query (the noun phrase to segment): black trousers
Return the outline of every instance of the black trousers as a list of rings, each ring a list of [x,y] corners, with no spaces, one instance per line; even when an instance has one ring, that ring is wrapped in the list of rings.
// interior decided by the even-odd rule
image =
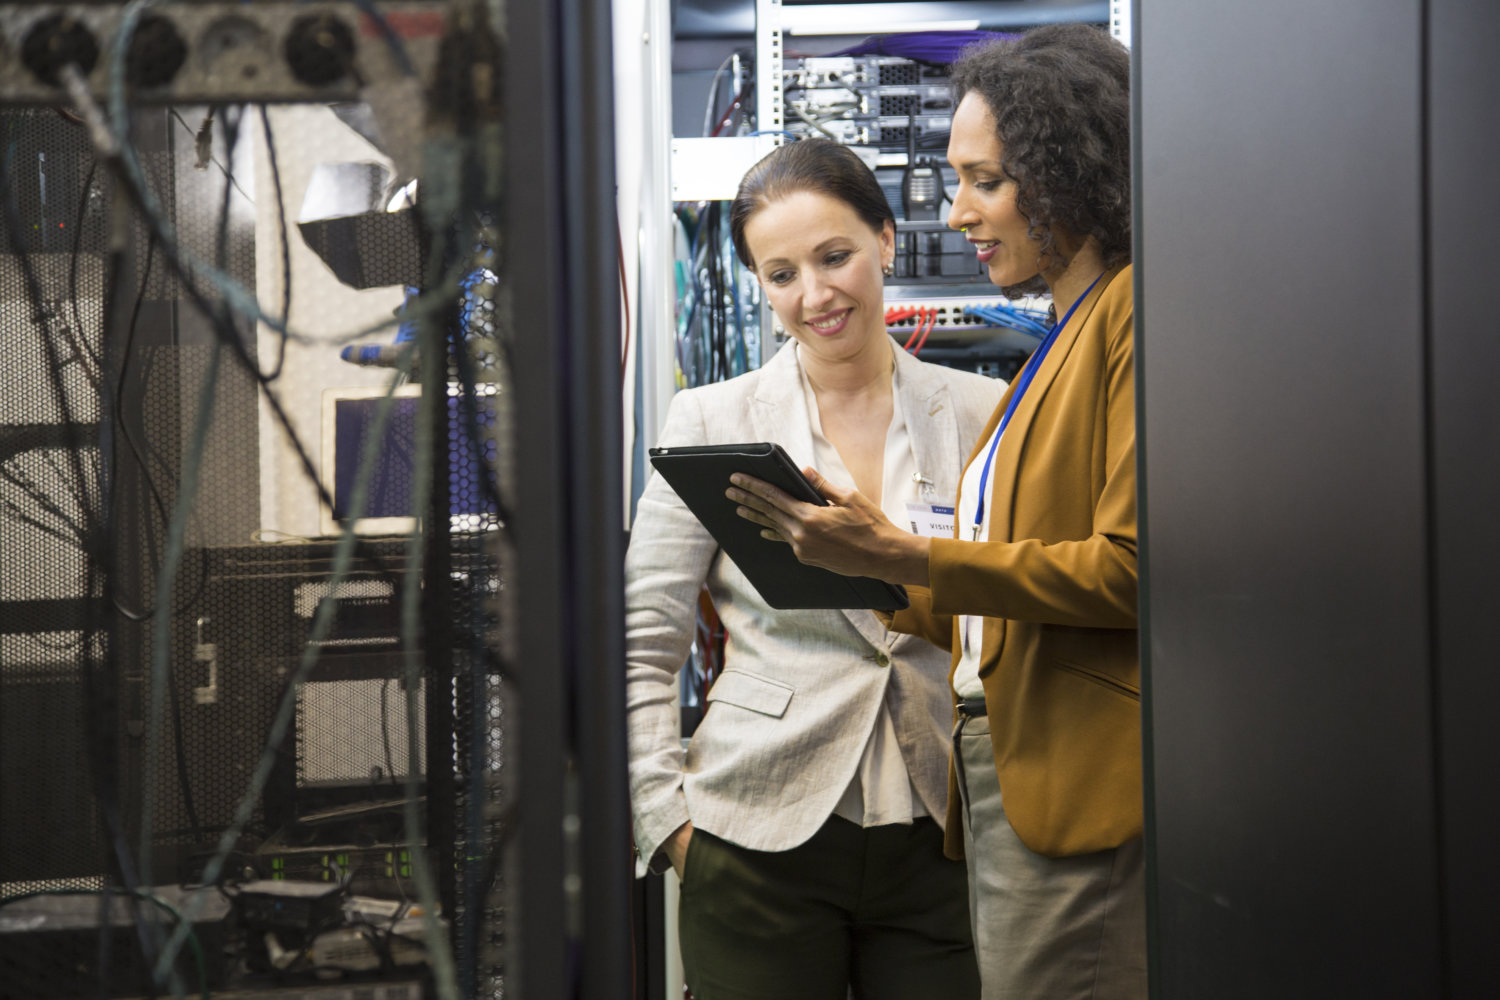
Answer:
[[[856,1000],[978,1000],[979,978],[972,947],[965,866],[942,856],[942,831],[929,816],[911,823],[865,828],[834,816],[804,845],[782,852],[751,851],[696,829],[689,843],[680,898],[679,931],[687,983],[696,1000],[846,1000],[851,991]]]

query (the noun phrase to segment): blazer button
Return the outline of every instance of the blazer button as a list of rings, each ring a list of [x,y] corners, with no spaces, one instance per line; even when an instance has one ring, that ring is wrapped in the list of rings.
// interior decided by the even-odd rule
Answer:
[[[890,665],[890,660],[888,655],[885,651],[881,651],[876,654],[875,660],[879,666],[885,667]]]

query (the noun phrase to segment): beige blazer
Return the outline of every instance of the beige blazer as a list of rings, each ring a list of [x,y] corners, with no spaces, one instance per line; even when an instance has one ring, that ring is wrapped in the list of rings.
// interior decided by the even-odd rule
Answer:
[[[951,702],[948,654],[919,638],[889,632],[870,610],[771,610],[659,475],[652,475],[640,500],[626,557],[627,718],[634,831],[640,857],[654,860],[663,841],[684,822],[747,848],[780,852],[805,842],[827,820],[855,773],[887,692],[898,744],[915,788],[927,811],[941,822],[945,812]],[[672,400],[660,442],[665,447],[764,440],[779,443],[799,466],[815,464],[797,354],[789,341],[763,368],[723,383],[680,392]],[[924,363],[896,349],[898,390],[917,471],[932,481],[935,503],[955,500],[962,461],[1003,392],[1003,382]],[[692,640],[698,592],[705,582],[728,634],[724,670],[707,695],[708,709],[684,754],[673,696]]]
[[[957,649],[954,614],[985,615],[980,669],[1005,813],[1020,839],[1035,852],[1058,857],[1114,847],[1143,832],[1143,804],[1137,602],[1137,542],[1132,268],[1127,265],[1106,273],[1063,330],[1009,423],[993,461],[990,541],[934,540],[929,560],[930,589],[909,588],[913,607],[894,616],[893,625]],[[959,798],[952,789],[946,850],[961,857],[962,840],[952,822]],[[998,408],[979,435],[970,459],[976,458],[1001,416]]]

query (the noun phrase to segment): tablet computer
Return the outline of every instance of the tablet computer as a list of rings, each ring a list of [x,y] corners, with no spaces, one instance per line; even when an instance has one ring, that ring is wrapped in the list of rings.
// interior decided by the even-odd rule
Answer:
[[[743,473],[765,480],[804,502],[827,505],[779,445],[761,442],[753,443],[657,448],[650,449],[651,463],[709,531],[770,607],[781,609],[844,609],[901,610],[909,605],[904,588],[871,578],[846,576],[799,562],[787,543],[762,538],[760,526],[736,514],[736,504],[725,496],[733,473]]]

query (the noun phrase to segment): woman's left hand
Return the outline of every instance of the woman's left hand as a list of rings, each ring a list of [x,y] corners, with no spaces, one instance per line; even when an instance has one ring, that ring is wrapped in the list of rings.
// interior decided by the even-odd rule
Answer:
[[[726,497],[738,504],[738,515],[762,526],[762,537],[789,543],[799,561],[845,575],[873,577],[891,583],[925,585],[927,581],[928,540],[905,531],[890,522],[881,509],[857,490],[839,488],[827,482],[816,470],[809,467],[802,470],[808,481],[830,504],[825,507],[799,501],[771,484],[744,474],[733,475]]]

